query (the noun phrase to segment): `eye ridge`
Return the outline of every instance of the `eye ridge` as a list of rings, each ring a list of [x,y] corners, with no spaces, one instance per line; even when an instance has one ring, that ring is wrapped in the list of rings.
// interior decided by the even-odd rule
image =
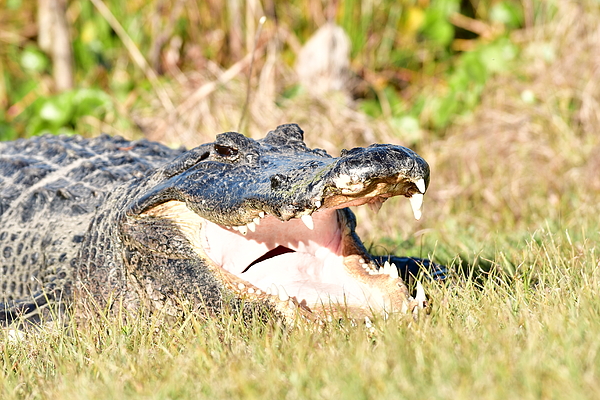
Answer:
[[[227,158],[233,158],[237,156],[238,154],[238,149],[232,147],[215,144],[214,147],[215,150],[218,155]]]

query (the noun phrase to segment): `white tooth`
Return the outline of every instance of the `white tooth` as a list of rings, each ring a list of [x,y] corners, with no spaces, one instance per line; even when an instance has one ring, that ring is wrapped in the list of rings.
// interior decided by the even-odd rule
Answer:
[[[322,204],[321,201],[317,200],[314,204],[317,209],[321,207]]]
[[[246,286],[242,283],[239,283],[237,286],[239,290],[243,290],[245,287]]]
[[[249,294],[254,294],[255,292],[256,291],[252,288],[248,288],[248,290],[247,290]]]
[[[397,268],[395,264],[393,263],[391,263],[391,270],[389,273],[390,277],[394,278],[395,279],[399,278],[399,273]]]
[[[237,226],[232,226],[231,228],[236,231],[238,231],[239,230]]]
[[[314,223],[312,217],[309,215],[303,215],[301,218],[301,219],[308,229],[313,230],[314,230]]]
[[[257,225],[261,224],[260,223],[260,219],[261,221],[260,217],[255,217],[253,220],[253,222]]]
[[[420,192],[420,193],[424,194],[426,190],[425,183],[423,177],[416,182],[415,183]]]
[[[417,221],[421,218],[422,212],[421,210],[423,202],[423,194],[417,193],[419,194],[413,194],[409,199],[414,216]]]
[[[294,302],[290,299],[288,303],[288,305],[289,309],[294,310],[296,309],[296,306]]]
[[[271,283],[270,287],[269,285],[270,293],[270,294],[274,296],[278,296],[279,294],[279,290],[277,286],[273,283]]]
[[[265,212],[264,211],[260,211],[259,213],[259,217],[262,218],[266,217],[265,216]]]
[[[369,270],[369,265],[367,263],[363,263],[362,266],[365,270]]]
[[[359,261],[360,264],[364,264],[365,262],[366,261],[362,258],[360,258]]]
[[[387,261],[386,260],[384,264],[383,271],[384,273],[389,275],[390,271],[391,271],[391,267],[389,262]]]
[[[417,301],[418,305],[419,308],[423,308],[425,303],[427,299],[426,298],[425,292],[422,285],[421,285],[420,281],[417,281],[416,293],[415,300]]]
[[[268,287],[265,292],[266,293],[264,294],[271,295],[271,291],[270,287]]]
[[[409,302],[405,301],[402,303],[401,312],[402,314],[406,314],[408,310],[408,303]]]
[[[255,232],[256,228],[256,226],[254,222],[250,222],[246,224],[247,227],[250,231]]]
[[[279,286],[279,300],[282,301],[287,301],[289,298],[289,296],[286,291],[284,287],[283,286]]]
[[[243,226],[238,226],[237,229],[242,235],[246,235],[247,233],[247,228],[244,224]]]
[[[261,295],[262,294],[261,290],[258,290],[257,288],[256,293],[257,295]]]

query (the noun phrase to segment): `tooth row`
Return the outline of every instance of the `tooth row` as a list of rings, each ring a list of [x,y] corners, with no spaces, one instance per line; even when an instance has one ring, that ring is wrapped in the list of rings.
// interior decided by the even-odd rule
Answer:
[[[362,257],[361,259],[360,257],[359,262],[363,268],[364,269],[370,274],[372,274],[372,272],[377,272],[377,270],[374,270],[371,266],[371,265],[366,262]]]
[[[275,283],[271,283],[271,284],[266,290],[266,294],[269,295],[276,296],[278,297],[280,301],[284,302],[289,300],[290,298],[286,291],[284,287],[280,285],[276,285]]]
[[[248,294],[252,294],[261,295],[263,292],[259,289],[255,289],[251,287],[248,287],[246,290],[246,286],[245,284],[240,282],[240,283],[237,284],[237,288],[238,290],[243,291],[245,290]]]
[[[227,228],[231,228],[239,232],[243,235],[247,234],[249,229],[252,233],[256,231],[256,226],[260,224],[260,220],[265,217],[266,214],[261,210],[258,217],[256,217],[250,222],[244,225],[238,226],[233,226],[231,227],[227,226]],[[314,230],[314,222],[311,215],[305,214],[300,219],[309,230]],[[318,202],[320,208],[320,203],[318,200],[315,204],[315,206]]]
[[[369,270],[369,274],[372,275],[381,275],[385,274],[390,276],[391,278],[395,279],[399,278],[399,275],[398,270],[395,264],[394,263],[390,263],[386,260],[383,267],[379,268],[379,270]]]
[[[227,228],[230,228],[239,232],[243,235],[247,234],[249,229],[252,233],[256,231],[256,226],[260,224],[261,219],[265,217],[266,215],[264,211],[260,211],[259,216],[255,217],[252,221],[247,223],[247,224],[239,226],[230,226],[232,227],[227,226]]]

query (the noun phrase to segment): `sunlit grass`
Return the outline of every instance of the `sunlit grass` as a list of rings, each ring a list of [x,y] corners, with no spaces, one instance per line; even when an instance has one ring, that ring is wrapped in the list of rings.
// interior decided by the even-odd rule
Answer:
[[[39,332],[29,332],[24,339],[2,339],[1,398],[6,399],[29,398],[59,399],[154,398],[402,398],[594,398],[600,394],[600,345],[596,339],[600,326],[600,304],[597,299],[600,283],[600,267],[591,241],[570,242],[567,235],[542,234],[528,243],[522,264],[511,276],[495,269],[477,279],[463,278],[450,285],[427,284],[427,289],[434,302],[432,314],[417,321],[405,316],[373,319],[373,327],[342,321],[320,326],[301,324],[294,328],[284,328],[275,323],[252,322],[242,325],[233,314],[207,319],[192,315],[169,324],[160,318],[145,316],[126,323],[113,320],[91,320],[76,329],[45,329]]]

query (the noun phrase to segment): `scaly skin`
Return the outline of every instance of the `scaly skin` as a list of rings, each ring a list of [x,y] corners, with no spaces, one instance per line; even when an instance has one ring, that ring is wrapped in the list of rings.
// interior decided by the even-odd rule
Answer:
[[[8,324],[20,315],[34,322],[70,305],[75,300],[104,309],[121,306],[130,311],[141,307],[174,315],[191,308],[214,315],[225,307],[242,310],[247,315],[279,315],[290,320],[300,315],[313,318],[340,312],[361,317],[374,311],[411,311],[416,305],[395,268],[379,266],[380,258],[371,258],[354,232],[355,220],[347,205],[379,205],[391,196],[402,195],[420,200],[430,179],[427,163],[409,149],[391,145],[376,145],[344,151],[339,159],[330,157],[322,150],[311,150],[303,143],[303,133],[297,125],[282,125],[258,142],[233,132],[218,135],[216,141],[187,151],[170,149],[159,144],[104,136],[89,140],[76,137],[47,136],[0,144],[0,259],[2,264],[0,320]],[[414,261],[396,258],[405,267]]]

